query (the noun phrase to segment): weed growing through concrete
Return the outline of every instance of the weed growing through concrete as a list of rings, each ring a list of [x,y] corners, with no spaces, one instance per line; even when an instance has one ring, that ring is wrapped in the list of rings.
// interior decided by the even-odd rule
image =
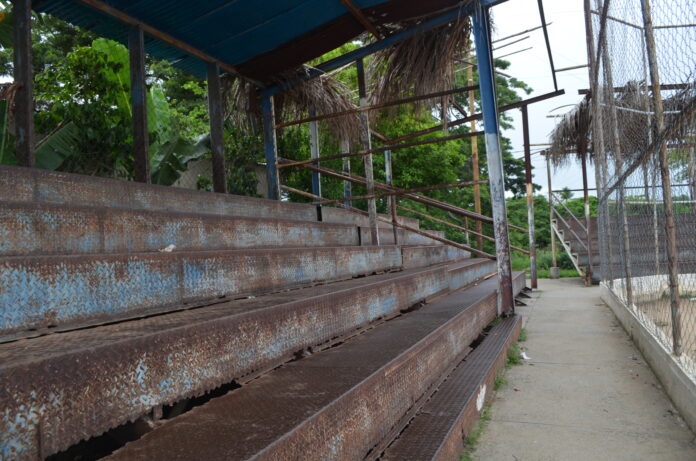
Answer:
[[[521,342],[525,342],[527,339],[527,332],[525,328],[522,328],[519,335],[518,341]]]
[[[507,360],[506,365],[506,369],[510,369],[513,366],[520,365],[522,364],[522,360],[520,356],[520,349],[518,343],[513,343],[508,350]]]
[[[483,408],[477,423],[470,433],[465,442],[465,450],[460,457],[460,461],[473,461],[472,454],[474,449],[478,443],[483,431],[491,419],[491,403],[486,403]]]
[[[497,391],[499,390],[506,385],[507,385],[507,379],[504,374],[505,373],[501,373],[497,375],[494,381],[494,390]]]

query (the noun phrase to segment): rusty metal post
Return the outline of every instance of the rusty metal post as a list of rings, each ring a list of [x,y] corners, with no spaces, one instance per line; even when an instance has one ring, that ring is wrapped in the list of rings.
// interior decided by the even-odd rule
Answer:
[[[553,197],[552,180],[551,167],[550,154],[545,151],[547,171],[547,177],[549,209],[549,219],[551,243],[552,262],[552,266],[550,269],[550,277],[554,279],[559,277],[559,270],[557,266],[556,247],[556,242],[554,230],[554,210]]]
[[[478,181],[480,176],[478,142],[478,137],[475,136],[471,138],[472,164],[473,181]],[[475,184],[473,193],[475,213],[482,214],[480,186]],[[468,92],[469,106],[469,114],[471,115],[475,114],[475,100],[474,91],[472,90]],[[474,86],[473,73],[473,66],[468,68],[468,86]],[[478,221],[476,223],[476,232],[479,234],[483,234],[482,222]],[[481,237],[477,237],[477,248],[482,251],[483,245],[483,240]],[[470,128],[472,133],[476,131],[476,121],[471,119]]]
[[[587,170],[587,144],[586,140],[581,140],[579,143],[578,148],[580,152],[581,158],[583,188],[584,210],[587,245],[587,267],[585,275],[585,286],[592,286],[592,275],[593,271],[592,254],[592,249],[591,224],[588,183]]]
[[[529,237],[530,267],[531,288],[534,289],[538,288],[536,258],[535,228],[533,187],[530,140],[529,131],[528,108],[526,105],[521,108],[523,127],[524,150],[525,166],[526,190]]]
[[[31,33],[31,0],[13,0],[14,28],[14,81],[19,84],[15,97],[16,152],[17,161],[20,166],[34,167],[35,163],[34,107],[33,92],[32,42]]]
[[[377,225],[377,216],[376,203],[375,199],[368,199],[368,215],[371,238],[371,245],[379,245],[379,235]],[[366,80],[363,59],[356,60],[356,67],[358,79],[360,103],[360,107],[368,105],[366,90]],[[369,195],[374,193],[373,159],[372,154],[368,154],[363,157],[364,163],[367,193]],[[364,112],[360,113],[362,145],[364,149],[368,150],[372,148],[368,114]]]
[[[223,125],[224,116],[220,78],[220,69],[218,64],[214,63],[208,63],[207,69],[208,89],[208,107],[210,123],[210,141],[212,154],[213,170],[213,183],[214,191],[220,193],[226,193],[226,179],[225,156]]]
[[[397,211],[397,197],[393,195],[389,197],[391,215],[392,225],[394,240],[394,244],[398,245]],[[385,169],[385,181],[388,186],[393,186],[393,175],[391,155],[391,151],[384,151]]]
[[[512,277],[505,194],[504,174],[497,107],[494,71],[494,65],[491,48],[490,29],[488,9],[477,8],[473,14],[473,23],[478,69],[482,111],[484,119],[484,128],[494,233],[496,241],[496,259],[499,287],[499,313],[508,315],[514,313],[514,300],[512,284]]]
[[[320,153],[318,123],[316,120],[309,123],[310,143],[310,155],[312,159],[319,159]],[[321,174],[317,171],[311,171],[311,186],[312,194],[318,197],[322,197],[321,190]],[[316,207],[318,221],[322,221],[322,206],[318,204]],[[314,107],[309,107],[308,111],[310,117],[316,116],[316,111]],[[317,166],[320,166],[320,163],[316,163]]]
[[[277,164],[278,166],[277,143],[275,125],[275,116],[273,96],[262,95],[261,100],[263,131],[264,150],[266,161],[266,173],[268,192],[268,198],[274,200],[280,200],[280,185]]]
[[[339,142],[339,149],[341,153],[346,153],[350,152],[350,141],[346,138],[341,138]],[[343,158],[342,171],[346,176],[350,176],[351,172],[351,163],[350,158]],[[352,184],[350,181],[344,180],[343,188],[344,194],[344,198],[348,198],[352,196]],[[351,206],[351,201],[345,201],[344,204],[346,206]]]
[[[132,26],[129,31],[130,79],[131,85],[131,96],[133,131],[133,146],[135,177],[136,181],[147,183],[151,183],[150,170],[149,145],[147,117],[147,91],[145,79],[145,62],[144,37],[142,28],[138,26]]]
[[[680,290],[678,276],[679,272],[678,265],[677,240],[675,228],[668,154],[665,139],[660,147],[659,164],[662,180],[662,184],[665,224],[670,290],[670,300],[672,327],[673,351],[678,357],[683,352],[682,335],[682,325],[680,305]],[[664,108],[661,93],[661,87],[653,26],[652,21],[651,8],[649,0],[641,0],[641,5],[650,76],[652,87],[653,102],[658,136],[665,128],[664,116]]]

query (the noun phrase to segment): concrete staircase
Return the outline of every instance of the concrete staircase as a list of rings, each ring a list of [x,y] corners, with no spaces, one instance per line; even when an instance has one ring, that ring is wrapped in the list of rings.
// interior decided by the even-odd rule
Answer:
[[[465,382],[449,405],[464,412],[437,423],[459,435],[479,414],[472,403],[490,396],[490,382],[521,326],[517,317],[509,317],[490,331],[485,328],[498,316],[495,262],[478,258],[418,234],[401,232],[395,247],[390,224],[382,224],[382,246],[369,245],[366,217],[327,207],[318,223],[315,206],[170,188],[13,167],[0,167],[0,233],[4,236],[0,250],[0,457],[4,459],[63,459],[112,457],[126,459],[340,459],[387,458],[412,435],[404,427],[423,418],[421,409],[433,404],[443,387]],[[524,289],[524,274],[516,273],[515,294]],[[399,218],[417,229],[418,220]],[[462,440],[449,436],[452,448]],[[434,436],[430,445],[446,443]]]

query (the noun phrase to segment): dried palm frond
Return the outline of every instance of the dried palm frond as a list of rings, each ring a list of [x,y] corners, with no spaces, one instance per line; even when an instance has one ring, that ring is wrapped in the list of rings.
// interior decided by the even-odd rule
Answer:
[[[466,58],[469,53],[471,24],[468,16],[463,16],[452,22],[415,35],[375,54],[369,68],[375,84],[373,95],[374,102],[379,103],[410,95],[422,95],[452,89],[455,81],[455,62]],[[417,104],[418,109],[431,108],[444,102],[440,99],[429,99]],[[395,32],[414,26],[413,22],[389,26]],[[447,106],[447,99],[443,105]]]
[[[627,162],[636,157],[647,148],[650,142],[651,116],[651,99],[644,84],[636,81],[629,81],[615,100],[617,120],[622,154]]]
[[[589,101],[586,97],[562,118],[550,135],[551,146],[548,151],[553,165],[557,167],[562,167],[567,165],[575,156],[579,161],[581,157],[577,148],[584,146],[587,150],[592,120]]]
[[[313,107],[317,115],[353,110],[358,107],[350,95],[350,91],[346,85],[331,76],[323,76],[319,78],[309,79],[283,92],[275,97],[275,108],[276,122],[278,123],[308,116],[308,108]],[[229,115],[230,120],[238,127],[246,132],[258,133],[261,125],[261,113],[257,90],[254,86],[243,80],[234,78],[229,80],[225,86],[226,99],[230,108]],[[338,138],[354,139],[358,137],[360,124],[357,114],[352,114],[341,117],[328,119],[327,124],[330,131]],[[278,82],[286,80],[297,79],[300,74],[309,72],[310,66],[303,66],[301,70],[284,75],[279,77]]]

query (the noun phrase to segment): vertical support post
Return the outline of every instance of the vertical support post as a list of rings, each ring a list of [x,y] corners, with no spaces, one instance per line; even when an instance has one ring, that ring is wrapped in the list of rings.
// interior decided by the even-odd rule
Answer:
[[[526,189],[528,224],[529,237],[530,267],[531,288],[535,290],[538,286],[536,260],[535,227],[533,187],[532,175],[531,154],[528,113],[528,105],[521,106],[523,129]]]
[[[506,208],[503,163],[499,135],[499,123],[495,90],[494,65],[492,57],[488,9],[478,8],[473,15],[473,21],[482,108],[484,123],[484,131],[488,169],[493,223],[496,251],[496,261],[499,285],[499,312],[507,315],[514,313],[514,302],[512,284],[512,277]]]
[[[268,190],[268,198],[274,200],[280,200],[280,187],[277,164],[277,142],[275,126],[275,117],[273,96],[262,95],[261,100],[263,131],[264,150],[266,161],[266,174]]]
[[[31,26],[31,0],[14,0],[13,4],[14,26],[14,79],[19,85],[15,97],[16,152],[17,161],[20,166],[35,167],[34,115],[32,51]]]
[[[368,214],[372,245],[379,245],[379,235],[377,225],[377,219],[376,202],[374,198],[368,199]],[[356,60],[356,67],[358,79],[360,103],[360,107],[367,106],[366,83],[363,59]],[[374,189],[373,160],[372,154],[368,154],[363,157],[364,163],[367,193],[369,195],[374,195]],[[369,125],[368,113],[364,111],[360,113],[362,145],[365,150],[371,149],[371,135]]]
[[[547,151],[545,154],[546,158],[548,194],[549,210],[549,221],[551,242],[552,266],[550,269],[550,275],[552,279],[559,278],[559,270],[557,266],[556,245],[556,239],[554,229],[554,208],[553,197],[552,180],[550,154]]]
[[[673,353],[679,357],[683,350],[682,337],[682,327],[679,292],[680,290],[678,278],[678,257],[672,198],[671,182],[666,141],[663,141],[660,149],[659,162],[662,184],[668,264],[670,288],[670,300],[672,327]],[[664,130],[664,107],[661,92],[661,84],[659,74],[653,25],[649,0],[641,0],[641,6],[643,18],[645,39],[647,50],[654,109],[658,135]]]
[[[149,145],[147,117],[147,91],[145,79],[145,65],[144,36],[142,28],[138,26],[132,26],[129,31],[129,44],[132,117],[133,123],[133,146],[135,177],[137,182],[151,183],[150,170]]]
[[[210,139],[212,155],[213,169],[213,183],[214,191],[220,193],[226,193],[226,179],[225,156],[224,138],[223,129],[223,112],[222,95],[220,79],[220,69],[218,64],[214,63],[208,63],[207,68],[208,90],[208,107],[210,123]]]
[[[609,97],[608,104],[609,120],[612,133],[612,145],[615,162],[616,176],[621,177],[624,170],[623,156],[621,144],[621,138],[618,123],[618,118],[614,93],[613,77],[611,63],[609,56],[608,44],[606,42],[606,33],[601,35],[603,42],[599,45],[602,51],[601,56]],[[625,203],[625,195],[624,184],[620,184],[618,188],[619,196],[618,205],[620,223],[619,232],[620,238],[621,260],[624,270],[624,284],[627,304],[630,309],[633,304],[632,266],[631,261],[630,238],[630,231]]]
[[[482,213],[480,184],[477,183],[480,179],[479,157],[478,146],[478,138],[474,135],[471,139],[472,165],[473,182],[475,182],[473,191],[474,195],[474,202],[475,212],[479,214]],[[477,249],[483,250],[483,231],[482,222],[477,220],[475,224],[478,235],[476,236],[477,242]],[[475,101],[474,90],[468,92],[469,102],[469,114],[475,114]],[[468,72],[468,86],[474,86],[473,73],[473,67],[469,67]],[[476,131],[476,121],[472,120],[470,124],[471,133]]]
[[[587,143],[586,139],[578,141],[578,148],[581,154],[583,190],[584,208],[587,254],[587,265],[585,273],[585,286],[592,286],[592,274],[593,270],[592,255],[593,246],[592,245],[591,222],[589,200],[589,196],[587,170]]]
[[[313,121],[309,123],[310,141],[310,154],[312,159],[318,159],[320,155],[319,137],[318,126],[318,121]],[[311,184],[312,194],[317,197],[321,197],[321,178],[320,173],[316,171],[312,171],[311,176]],[[321,205],[316,205],[317,217],[317,221],[322,221],[322,209]],[[314,107],[309,107],[308,113],[310,118],[316,116],[316,111]],[[318,162],[316,165],[321,166]],[[318,199],[314,199],[316,202]]]
[[[339,149],[341,153],[350,153],[350,141],[346,138],[341,138],[339,142]],[[352,196],[352,184],[349,180],[344,180],[343,190],[344,192],[344,198],[348,198]],[[349,157],[343,159],[342,171],[346,176],[350,176],[351,170],[351,163]],[[352,203],[347,200],[342,203],[347,207],[351,207]]]
[[[394,246],[399,244],[398,234],[397,217],[397,197],[393,195],[389,197],[393,233],[394,239]],[[385,178],[386,184],[390,186],[393,185],[393,175],[391,153],[390,149],[384,152],[385,166]]]
[[[612,257],[610,247],[611,231],[608,219],[608,203],[603,194],[606,189],[606,162],[602,114],[601,93],[598,82],[598,72],[595,68],[600,65],[595,59],[595,47],[591,16],[590,0],[583,0],[585,26],[588,61],[588,72],[591,91],[591,111],[593,115],[592,120],[592,132],[593,148],[595,156],[595,177],[598,205],[598,230],[597,235],[601,249],[601,260],[605,262],[602,268],[602,278],[613,285]]]

